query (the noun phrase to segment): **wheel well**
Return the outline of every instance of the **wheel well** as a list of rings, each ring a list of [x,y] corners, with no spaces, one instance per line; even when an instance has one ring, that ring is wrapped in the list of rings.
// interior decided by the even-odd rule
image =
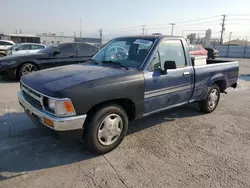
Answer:
[[[224,80],[219,80],[213,83],[217,85],[218,85],[220,89],[220,92],[224,92],[226,88],[226,81]]]
[[[1,55],[6,56],[6,54],[1,52],[0,53]]]
[[[122,107],[125,111],[128,116],[129,120],[131,120],[135,119],[135,113],[136,111],[134,102],[132,100],[124,98],[120,98],[122,99],[116,99],[103,102],[100,103],[91,108],[87,113],[88,117],[91,117],[95,112],[101,108],[106,105],[116,104]]]
[[[24,64],[29,63],[37,67],[38,71],[39,69],[39,68],[36,63],[32,62],[24,62],[22,63],[17,67],[16,72],[16,77],[19,78],[19,74],[18,74],[20,69]]]

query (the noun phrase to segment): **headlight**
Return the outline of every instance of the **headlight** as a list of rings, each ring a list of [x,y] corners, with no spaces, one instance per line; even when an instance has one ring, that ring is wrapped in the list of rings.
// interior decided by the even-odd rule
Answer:
[[[75,115],[75,111],[72,103],[70,99],[48,99],[48,105],[47,107],[57,115],[61,115],[66,116]]]
[[[48,108],[53,111],[55,112],[56,100],[52,99],[49,99],[48,102]]]

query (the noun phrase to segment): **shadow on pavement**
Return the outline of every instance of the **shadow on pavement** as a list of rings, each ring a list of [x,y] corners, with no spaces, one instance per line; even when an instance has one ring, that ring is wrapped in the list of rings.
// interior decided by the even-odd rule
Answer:
[[[190,117],[204,115],[203,113],[199,111],[196,103],[192,104],[191,104],[179,107],[151,115],[147,117],[140,119],[137,120],[133,122],[132,121],[128,131],[128,134],[132,134],[139,131],[146,129],[165,122],[175,121],[175,119]]]
[[[8,79],[0,76],[0,83],[16,83],[20,81],[13,79]]]
[[[37,170],[56,167],[90,159],[98,156],[92,154],[85,150],[81,142],[76,143],[74,142],[68,144],[67,139],[62,139],[62,136],[54,133],[53,131],[45,129],[36,129],[43,134],[28,135],[30,134],[15,137],[11,137],[6,139],[0,139],[0,181],[10,179],[24,174],[29,171]],[[197,110],[197,106],[195,104],[191,104],[183,107],[160,113],[132,122],[129,128],[128,134],[132,134],[137,132],[154,126],[161,123],[171,121],[175,121],[175,119],[202,115],[202,113]],[[16,122],[16,127],[21,123],[25,124],[28,120],[21,122]],[[63,135],[64,137],[68,135]],[[36,126],[34,123],[34,127]]]

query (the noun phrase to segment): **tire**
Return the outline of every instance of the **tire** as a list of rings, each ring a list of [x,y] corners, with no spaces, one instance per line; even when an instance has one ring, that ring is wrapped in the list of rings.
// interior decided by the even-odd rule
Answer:
[[[18,69],[18,73],[17,78],[22,78],[20,77],[24,75],[38,70],[37,66],[31,63],[25,63]]]
[[[210,58],[214,60],[214,59],[217,57],[213,56]]]
[[[216,108],[219,102],[220,98],[220,90],[218,86],[218,85],[215,84],[211,86],[208,92],[208,93],[207,97],[202,101],[199,101],[199,107],[202,112],[209,113],[213,112]]]
[[[92,115],[84,128],[84,130],[83,139],[87,149],[93,153],[98,154],[104,154],[109,152],[116,148],[122,141],[127,132],[128,128],[128,118],[126,113],[122,107],[118,105],[114,104],[112,105],[107,105],[102,107]]]
[[[5,57],[6,55],[0,53],[0,57]]]

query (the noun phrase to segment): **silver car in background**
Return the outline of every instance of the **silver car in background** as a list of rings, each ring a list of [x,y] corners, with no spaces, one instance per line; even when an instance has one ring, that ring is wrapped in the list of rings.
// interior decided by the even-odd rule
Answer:
[[[14,45],[8,48],[7,51],[6,55],[14,55],[30,53],[35,53],[42,49],[46,47],[46,46],[42,44],[32,43],[20,43],[15,45]]]

